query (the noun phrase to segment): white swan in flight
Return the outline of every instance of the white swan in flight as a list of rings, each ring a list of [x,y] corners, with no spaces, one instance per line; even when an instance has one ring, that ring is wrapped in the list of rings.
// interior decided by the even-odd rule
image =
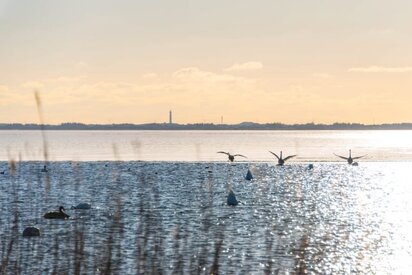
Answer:
[[[294,157],[298,155],[291,155],[284,158],[282,156],[282,151],[280,151],[280,156],[279,156],[273,152],[269,151],[272,154],[278,159],[278,165],[280,166],[284,165],[285,161]]]
[[[247,158],[246,156],[239,154],[233,154],[233,155],[228,152],[227,152],[220,151],[216,153],[226,154],[227,155],[230,162],[233,162],[235,157],[237,156],[245,158]]]
[[[368,155],[365,155],[356,157],[352,157],[351,154],[351,150],[349,150],[349,157],[345,157],[340,155],[334,154],[336,156],[340,158],[344,159],[349,163],[347,164],[352,165],[353,161],[354,160],[362,158],[366,156]]]

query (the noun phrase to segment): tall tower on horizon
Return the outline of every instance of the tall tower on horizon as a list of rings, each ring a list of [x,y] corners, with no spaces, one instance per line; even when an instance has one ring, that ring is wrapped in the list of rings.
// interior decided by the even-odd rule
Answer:
[[[169,114],[169,124],[172,124],[173,123],[172,118],[172,112],[170,109]]]

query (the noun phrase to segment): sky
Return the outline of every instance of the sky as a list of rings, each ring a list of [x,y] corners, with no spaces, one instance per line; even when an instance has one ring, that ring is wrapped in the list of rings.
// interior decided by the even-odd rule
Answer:
[[[53,124],[68,122],[97,123],[134,123],[167,122],[169,110],[173,111],[174,123],[220,123],[222,115],[224,123],[255,122],[309,123],[357,122],[369,124],[376,123],[412,122],[412,1],[354,0],[269,0],[148,1],[130,0],[24,0],[18,1],[0,0],[0,123],[39,123],[34,92],[38,91],[41,98],[45,123]]]

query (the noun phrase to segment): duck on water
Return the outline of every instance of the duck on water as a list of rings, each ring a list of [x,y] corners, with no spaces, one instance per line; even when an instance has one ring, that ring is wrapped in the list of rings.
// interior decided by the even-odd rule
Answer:
[[[65,210],[63,206],[60,206],[58,211],[47,212],[43,217],[47,219],[68,219],[70,216],[65,213],[64,210]]]

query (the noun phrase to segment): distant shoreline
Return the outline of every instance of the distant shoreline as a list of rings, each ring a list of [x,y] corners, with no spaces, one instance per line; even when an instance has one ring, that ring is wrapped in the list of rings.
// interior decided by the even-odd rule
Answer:
[[[143,124],[93,124],[71,123],[64,123],[56,125],[47,124],[47,125],[36,124],[4,123],[0,123],[0,130],[121,130],[204,130],[287,130],[412,130],[412,123],[404,123],[382,124],[368,125],[356,123],[313,124],[315,123],[301,124],[293,124],[271,123],[262,124],[250,122],[244,122],[237,124],[214,124],[208,123],[186,124],[153,123]]]

